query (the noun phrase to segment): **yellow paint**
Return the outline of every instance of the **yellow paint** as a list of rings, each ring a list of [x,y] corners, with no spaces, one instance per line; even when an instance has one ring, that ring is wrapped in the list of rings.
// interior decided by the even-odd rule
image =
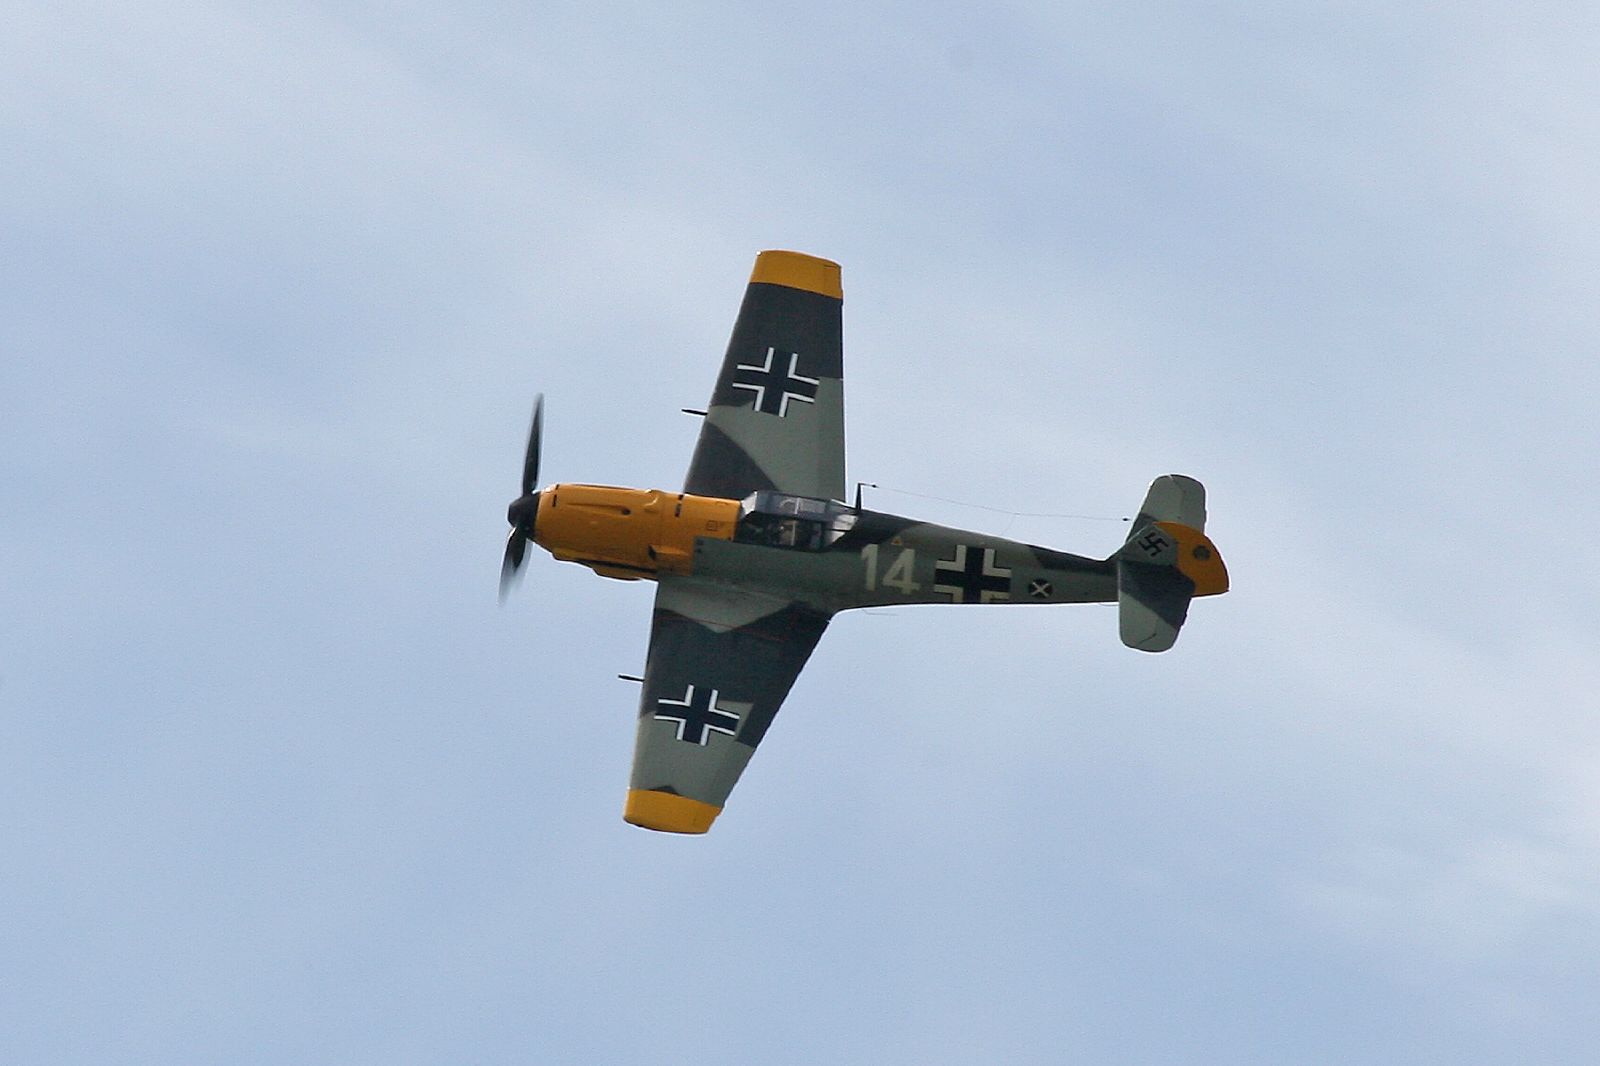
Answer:
[[[694,543],[697,538],[732,539],[738,516],[738,501],[650,490],[561,483],[542,491],[533,540],[560,560],[581,562],[603,576],[628,580],[655,577],[658,572],[689,574],[692,568]]]
[[[708,831],[722,809],[710,804],[665,792],[645,790],[629,790],[624,815],[625,822],[656,831],[687,834],[702,834]]]
[[[1223,594],[1229,590],[1229,580],[1227,570],[1219,551],[1205,534],[1189,526],[1171,522],[1157,522],[1158,526],[1174,537],[1178,545],[1177,568],[1195,583],[1195,597]]]
[[[807,291],[842,300],[841,268],[836,262],[791,251],[769,250],[758,255],[750,281],[773,284]]]

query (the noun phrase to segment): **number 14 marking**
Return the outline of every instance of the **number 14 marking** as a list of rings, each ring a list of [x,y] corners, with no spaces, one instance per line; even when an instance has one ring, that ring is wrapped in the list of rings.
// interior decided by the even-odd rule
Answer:
[[[870,544],[862,548],[861,553],[865,569],[865,587],[867,591],[875,591],[879,585],[896,590],[905,595],[909,595],[920,590],[921,586],[912,579],[915,556],[914,549],[904,548],[880,577],[879,572],[880,544]]]

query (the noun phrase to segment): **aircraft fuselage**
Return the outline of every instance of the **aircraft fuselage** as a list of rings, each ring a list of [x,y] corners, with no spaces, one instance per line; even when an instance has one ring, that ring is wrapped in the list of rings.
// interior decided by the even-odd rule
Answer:
[[[828,613],[855,607],[924,603],[1054,603],[1115,602],[1119,596],[1114,559],[1093,559],[993,536],[827,501],[770,492],[757,493],[742,501],[671,492],[562,483],[542,491],[533,539],[559,560],[579,562],[608,577],[631,580],[669,574],[692,577],[800,600]],[[1195,595],[1211,595],[1226,588],[1226,574],[1204,535],[1178,525],[1168,532],[1184,541],[1180,568],[1196,583]]]

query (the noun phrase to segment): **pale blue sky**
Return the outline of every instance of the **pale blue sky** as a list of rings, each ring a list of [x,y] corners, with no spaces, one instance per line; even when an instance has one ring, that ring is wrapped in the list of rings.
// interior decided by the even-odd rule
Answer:
[[[1594,412],[1600,269],[1600,22],[1591,5],[1131,4],[648,6],[12,4],[0,48],[0,481],[0,603],[0,1051],[5,1062],[1586,1063],[1600,1039],[1600,752]],[[849,475],[883,484],[874,505],[1099,555],[1117,546],[1118,522],[1012,518],[888,492],[890,487],[1020,511],[1128,515],[1155,474],[1201,477],[1235,591],[1197,605],[1176,651],[1154,658],[1121,648],[1110,608],[911,610],[839,618],[711,835],[699,840],[650,835],[620,822],[636,705],[651,590],[536,558],[517,597],[497,609],[495,582],[532,394],[547,393],[547,478],[678,487],[711,383],[755,252],[794,247],[844,264]]]

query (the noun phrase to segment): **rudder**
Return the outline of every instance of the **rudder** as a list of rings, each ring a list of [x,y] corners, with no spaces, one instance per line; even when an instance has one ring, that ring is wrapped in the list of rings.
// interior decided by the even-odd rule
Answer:
[[[1120,638],[1128,648],[1156,653],[1170,649],[1175,643],[1193,597],[1219,594],[1228,590],[1228,575],[1219,552],[1205,534],[1205,490],[1199,481],[1182,475],[1163,475],[1152,482],[1134,525],[1134,533],[1114,557],[1117,567]]]

